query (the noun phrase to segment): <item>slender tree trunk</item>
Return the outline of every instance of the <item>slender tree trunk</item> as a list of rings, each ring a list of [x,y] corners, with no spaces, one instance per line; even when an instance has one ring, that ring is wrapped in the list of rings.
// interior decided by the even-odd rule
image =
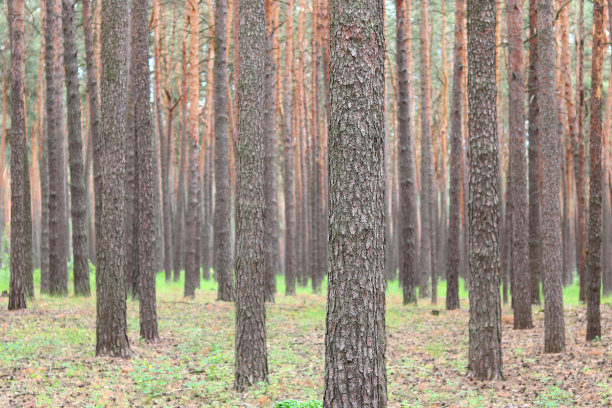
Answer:
[[[503,379],[502,370],[501,341],[501,314],[499,284],[499,260],[498,227],[500,207],[498,200],[498,169],[495,64],[495,2],[491,0],[468,0],[467,23],[469,72],[468,76],[469,116],[469,149],[468,154],[470,169],[469,196],[469,260],[471,273],[470,278],[470,309],[468,371],[472,377],[483,380],[492,380]]]
[[[254,385],[261,381],[267,382],[268,376],[265,317],[264,274],[265,259],[263,246],[264,234],[264,185],[263,181],[264,169],[264,124],[265,106],[260,102],[264,100],[266,46],[264,0],[240,0],[240,22],[239,45],[240,71],[238,93],[238,174],[236,218],[237,222],[236,290],[236,347],[235,388],[241,390]]]
[[[531,309],[530,276],[528,266],[528,214],[525,145],[525,109],[523,41],[523,3],[519,0],[509,0],[507,5],[509,56],[509,92],[508,108],[510,151],[512,166],[509,173],[511,194],[506,210],[512,213],[512,243],[510,255],[514,282],[513,300],[514,324],[514,329],[528,329],[533,327]]]
[[[538,36],[537,40],[538,60],[537,70],[538,86],[538,105],[539,109],[537,122],[541,145],[542,193],[542,231],[545,314],[545,352],[550,353],[562,352],[565,348],[565,342],[563,308],[561,281],[561,240],[560,179],[560,153],[558,134],[559,128],[558,123],[555,77],[555,51],[553,17],[553,8],[551,0],[537,0],[537,28]]]
[[[11,135],[10,139],[11,153],[10,171],[11,175],[11,234],[10,239],[11,251],[9,298],[8,310],[16,310],[26,308],[26,276],[31,273],[32,266],[31,253],[31,206],[28,193],[29,183],[26,134],[25,107],[25,55],[24,32],[24,12],[25,8],[23,0],[8,0],[8,16],[11,56]],[[30,246],[28,246],[28,234],[30,238]],[[32,292],[28,297],[34,297]]]
[[[601,234],[602,212],[602,187],[603,183],[602,148],[603,124],[602,120],[603,106],[603,66],[605,53],[604,42],[604,0],[595,0],[593,4],[593,35],[592,50],[591,85],[590,128],[589,132],[590,180],[588,240],[588,273],[585,278],[587,307],[587,327],[586,340],[590,341],[601,337],[600,297],[601,293],[601,259],[602,243]]]
[[[407,47],[410,43],[407,34],[408,23],[411,12],[411,0],[396,0],[396,54],[398,90],[397,102],[398,106],[398,128],[399,146],[401,158],[400,163],[401,227],[400,235],[401,246],[401,268],[400,272],[403,286],[403,298],[404,304],[417,303],[416,289],[418,285],[417,255],[416,250],[418,235],[416,173],[416,166],[414,160],[414,147],[410,109],[412,90],[407,63],[407,55],[411,50]]]
[[[343,33],[331,36],[329,154],[329,198],[330,202],[328,251],[330,266],[329,272],[325,372],[324,407],[376,407],[383,408],[387,406],[387,385],[385,367],[385,326],[384,219],[384,37],[383,32],[384,4],[383,0],[362,0],[355,2],[335,0],[330,3],[330,33]]]
[[[232,269],[231,246],[231,193],[229,167],[229,145],[227,99],[226,53],[227,43],[227,5],[226,0],[215,0],[215,59],[214,72],[215,96],[214,123],[215,147],[215,206],[213,254],[214,264],[214,269],[218,282],[218,299],[224,301],[232,301],[234,297],[234,278]]]
[[[99,184],[97,190],[101,193],[99,207],[101,211],[97,233],[97,244],[98,264],[96,276],[97,313],[96,326],[96,355],[129,358],[134,356],[127,337],[125,276],[124,272],[126,265],[125,230],[125,165],[126,113],[128,86],[129,62],[130,5],[127,0],[107,0],[102,4],[101,97],[102,117],[100,139],[100,167],[95,178]]]
[[[296,222],[294,188],[294,150],[292,120],[292,105],[293,47],[293,0],[288,0],[285,22],[286,31],[285,36],[285,70],[283,88],[283,126],[284,156],[284,173],[283,177],[285,208],[285,275],[286,295],[295,295],[295,286],[297,266],[296,251]]]
[[[65,70],[68,117],[69,156],[70,168],[70,187],[72,230],[73,254],[74,292],[77,296],[90,296],[87,232],[87,209],[86,204],[87,196],[85,188],[83,159],[82,155],[83,151],[81,129],[81,113],[76,40],[75,4],[74,0],[62,0],[62,12],[64,47],[64,66]]]
[[[64,296],[68,294],[68,274],[66,262],[68,251],[68,247],[65,237],[67,229],[65,177],[64,120],[64,103],[62,95],[61,51],[61,33],[60,29],[61,7],[60,0],[49,0],[46,4],[45,40],[46,51],[45,55],[46,63],[46,92],[49,178],[49,259],[50,294]]]
[[[446,306],[447,310],[452,310],[460,307],[459,296],[459,273],[461,265],[461,249],[460,245],[461,231],[461,171],[461,157],[463,153],[462,110],[464,69],[468,67],[463,67],[461,56],[465,47],[464,38],[465,10],[465,0],[456,0],[455,15],[454,48],[453,77],[451,104],[451,146],[450,169],[450,196],[447,268],[447,287]]]
[[[148,39],[149,35],[148,22],[148,0],[133,0],[131,8],[131,35],[132,33],[130,76],[130,97],[134,102],[133,120],[136,125],[134,131],[136,156],[135,168],[136,174],[136,199],[134,205],[134,215],[137,227],[137,253],[135,269],[139,272],[135,278],[139,297],[140,329],[140,337],[149,341],[158,339],[158,332],[156,310],[156,294],[155,283],[156,261],[154,197],[153,156],[153,131],[150,98],[150,83]]]

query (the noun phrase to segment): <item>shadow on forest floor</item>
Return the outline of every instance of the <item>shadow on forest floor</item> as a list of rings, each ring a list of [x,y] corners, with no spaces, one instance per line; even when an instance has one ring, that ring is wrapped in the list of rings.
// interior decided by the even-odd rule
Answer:
[[[158,277],[158,313],[161,341],[150,345],[138,340],[138,301],[128,301],[128,334],[137,358],[132,360],[116,360],[95,357],[95,299],[36,297],[23,312],[0,312],[0,406],[91,407],[113,406],[124,407],[164,406],[177,407],[273,407],[276,402],[289,399],[304,400],[321,399],[324,365],[325,295],[311,293],[303,287],[295,298],[277,295],[277,302],[267,306],[267,325],[270,383],[256,386],[246,393],[233,392],[234,304],[216,302],[216,288],[214,282],[203,282],[194,299],[183,299],[181,281],[165,285],[161,273]],[[512,329],[512,310],[503,308],[503,352],[505,381],[492,383],[470,381],[465,374],[467,355],[467,299],[462,299],[460,311],[443,311],[443,289],[437,306],[424,300],[416,307],[403,307],[397,284],[392,284],[387,295],[387,360],[389,407],[609,407],[612,399],[612,307],[609,297],[602,306],[602,341],[585,344],[585,306],[566,306],[567,352],[559,355],[543,355],[543,312],[541,306],[533,306],[535,329],[518,332]],[[442,309],[437,317],[432,314],[432,309]]]

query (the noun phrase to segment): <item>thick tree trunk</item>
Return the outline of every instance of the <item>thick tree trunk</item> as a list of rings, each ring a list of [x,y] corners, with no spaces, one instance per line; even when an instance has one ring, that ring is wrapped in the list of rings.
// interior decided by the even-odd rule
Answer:
[[[64,103],[62,95],[61,51],[61,33],[60,29],[61,7],[60,0],[49,0],[46,4],[45,39],[46,51],[45,55],[46,81],[46,94],[49,182],[49,260],[50,294],[64,296],[68,294],[68,273],[66,264],[68,247],[65,237],[67,229],[65,177],[64,120]]]
[[[452,310],[460,307],[459,298],[459,273],[461,265],[461,249],[460,245],[461,231],[461,189],[462,177],[461,158],[463,154],[462,109],[464,68],[468,68],[463,66],[461,56],[465,47],[464,36],[465,14],[465,0],[456,0],[455,13],[454,51],[452,97],[451,95],[451,146],[450,169],[450,196],[447,268],[447,287],[446,306],[447,310]]]
[[[528,214],[525,145],[525,112],[524,67],[523,24],[523,5],[521,0],[509,0],[507,5],[509,56],[509,92],[508,108],[511,167],[509,172],[511,192],[506,211],[512,212],[512,244],[510,252],[514,290],[513,295],[514,329],[532,329],[530,277],[528,266]]]
[[[602,241],[601,237],[603,169],[602,162],[602,146],[603,126],[602,122],[603,104],[603,66],[605,53],[604,42],[604,0],[595,0],[593,4],[593,32],[591,78],[591,94],[589,144],[590,167],[589,204],[588,247],[588,273],[586,277],[587,323],[586,340],[591,341],[601,337],[600,297],[601,293],[601,261]]]
[[[8,16],[11,56],[11,134],[10,138],[11,156],[10,170],[11,180],[11,231],[10,238],[11,252],[9,297],[8,310],[16,310],[26,308],[26,276],[31,273],[32,264],[31,257],[31,246],[28,247],[28,234],[31,242],[31,206],[29,198],[29,194],[26,190],[29,186],[29,179],[27,153],[25,112],[25,56],[24,33],[24,12],[25,8],[23,0],[8,0]]]
[[[87,196],[85,188],[83,158],[82,154],[83,150],[81,130],[81,113],[76,40],[75,4],[74,0],[62,0],[62,14],[64,42],[64,66],[65,70],[68,116],[69,157],[70,167],[70,187],[72,230],[73,257],[74,290],[75,296],[90,296],[90,291],[87,233],[87,208],[86,204]]]
[[[130,9],[129,2],[125,0],[107,0],[102,4],[101,97],[102,114],[99,155],[100,167],[96,170],[102,172],[94,177],[98,183],[97,189],[101,194],[98,206],[101,211],[96,239],[98,260],[96,279],[97,316],[96,323],[96,355],[129,358],[133,356],[127,336],[125,278],[124,273],[126,266],[125,228],[125,170],[126,108],[127,104],[130,44]]]
[[[224,301],[232,301],[234,297],[234,276],[232,268],[231,247],[231,210],[230,205],[231,193],[229,167],[229,145],[227,99],[226,51],[227,45],[227,5],[226,0],[215,0],[215,45],[214,80],[215,87],[214,96],[215,100],[214,119],[215,151],[215,210],[213,247],[214,271],[218,281],[218,299]]]
[[[236,214],[237,227],[236,280],[236,347],[235,388],[241,390],[268,379],[265,318],[264,273],[265,260],[263,244],[264,236],[264,185],[263,181],[264,167],[264,122],[265,108],[262,103],[264,96],[266,45],[264,0],[240,0],[240,22],[239,45],[240,71],[238,93],[238,176]]]
[[[413,130],[410,105],[412,97],[412,90],[407,63],[408,55],[410,51],[407,30],[409,18],[411,14],[411,0],[396,0],[396,53],[398,92],[397,100],[398,108],[398,129],[400,162],[401,228],[400,234],[401,262],[400,273],[403,286],[403,304],[417,303],[417,295],[416,290],[419,282],[417,253],[416,251],[418,236],[416,173],[416,166],[414,160],[414,153]]]
[[[329,270],[325,370],[324,407],[376,407],[383,408],[387,406],[387,387],[385,367],[386,339],[385,335],[384,216],[384,56],[385,47],[383,30],[384,16],[384,2],[380,0],[362,0],[354,2],[335,0],[330,3],[330,34],[331,40],[330,85],[329,162],[329,231],[328,250],[330,266]]]
[[[498,180],[499,168],[497,146],[495,47],[495,2],[491,0],[468,0],[467,24],[469,73],[468,78],[469,113],[469,146],[468,155],[470,171],[469,194],[469,261],[471,273],[470,278],[470,309],[468,371],[472,377],[483,380],[493,380],[502,379],[501,333],[501,311],[499,285],[499,259],[498,228],[500,208],[498,190],[499,184]]]
[[[136,178],[134,209],[135,224],[137,228],[136,243],[138,250],[135,260],[135,270],[139,271],[135,278],[139,297],[140,329],[140,336],[144,339],[149,341],[158,339],[155,280],[156,271],[155,216],[154,208],[153,139],[153,132],[150,97],[150,83],[148,39],[149,35],[148,24],[148,0],[133,0],[131,8],[131,29],[132,41],[131,45],[130,86],[130,97],[134,104],[132,119],[136,125],[134,130],[136,158],[135,165]]]
[[[558,135],[559,131],[555,79],[555,51],[553,17],[553,7],[550,0],[537,0],[537,39],[538,61],[537,69],[538,87],[538,117],[537,122],[541,145],[542,193],[542,231],[545,314],[545,352],[551,353],[564,351],[565,347],[563,304],[561,282],[561,247],[562,241],[560,199],[560,165],[561,153]]]

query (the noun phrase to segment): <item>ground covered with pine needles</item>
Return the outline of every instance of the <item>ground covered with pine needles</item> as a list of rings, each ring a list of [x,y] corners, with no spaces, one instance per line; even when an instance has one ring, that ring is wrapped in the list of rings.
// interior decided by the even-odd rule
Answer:
[[[5,407],[284,407],[319,408],[323,387],[325,318],[325,294],[314,294],[302,287],[296,297],[277,296],[277,302],[267,306],[267,327],[270,379],[269,384],[260,384],[245,393],[233,392],[234,304],[216,301],[216,285],[212,282],[203,282],[194,299],[184,299],[182,282],[166,284],[161,273],[158,277],[158,313],[161,341],[149,345],[138,339],[138,301],[128,301],[128,334],[137,359],[126,360],[95,357],[95,298],[55,298],[40,296],[29,302],[27,310],[9,313],[4,305],[0,314],[0,406]],[[418,307],[404,307],[397,283],[391,283],[387,295],[387,362],[389,407],[606,407],[612,403],[612,298],[604,298],[602,306],[602,339],[591,344],[585,342],[585,306],[577,304],[577,287],[565,289],[567,352],[559,355],[543,355],[543,306],[533,307],[534,330],[518,331],[512,330],[512,311],[505,305],[503,312],[503,352],[505,381],[490,383],[471,381],[466,375],[468,336],[467,294],[462,290],[461,310],[450,312],[444,310],[444,283],[440,285],[438,306],[422,299]],[[8,271],[0,272],[0,291],[8,284]],[[283,281],[279,278],[279,289],[283,290]]]

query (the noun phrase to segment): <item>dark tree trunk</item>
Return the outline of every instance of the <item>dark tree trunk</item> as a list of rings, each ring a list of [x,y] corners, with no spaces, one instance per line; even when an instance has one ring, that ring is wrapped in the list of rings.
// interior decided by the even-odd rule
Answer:
[[[81,129],[81,113],[76,38],[75,5],[75,0],[62,0],[62,12],[64,47],[64,66],[65,70],[68,116],[69,157],[70,169],[70,186],[73,257],[74,292],[76,296],[90,296],[90,291],[87,232],[87,208],[86,204],[87,196],[85,188],[84,171],[82,151],[83,151]]]
[[[470,284],[470,309],[468,371],[474,378],[484,380],[494,380],[503,379],[502,370],[501,339],[501,311],[499,285],[499,258],[498,229],[500,206],[498,201],[499,171],[497,139],[496,86],[495,2],[491,0],[468,0],[467,23],[468,52],[469,142],[468,155],[470,171],[469,194],[469,244]]]
[[[461,265],[461,198],[461,158],[463,154],[463,149],[462,112],[464,68],[468,68],[463,66],[461,56],[465,48],[464,36],[465,14],[465,0],[456,0],[455,17],[453,79],[451,102],[451,137],[450,172],[450,196],[447,270],[447,288],[446,305],[447,311],[460,308],[459,295],[459,272]]]
[[[277,101],[276,96],[277,70],[273,46],[275,29],[278,23],[272,0],[266,0],[266,12],[268,17],[266,21],[266,58],[264,136],[264,152],[265,156],[264,169],[265,228],[264,233],[265,267],[265,295],[266,301],[273,302],[276,291],[276,274],[279,269],[279,234],[277,180],[277,165],[278,161],[277,144],[276,111]]]
[[[591,97],[589,142],[590,170],[589,201],[588,250],[588,273],[586,277],[587,323],[586,341],[596,340],[601,337],[600,299],[601,293],[601,261],[602,241],[601,237],[602,211],[602,188],[603,182],[602,149],[603,127],[602,121],[603,103],[603,66],[605,54],[604,39],[604,0],[593,0],[593,32],[591,78]]]
[[[560,192],[561,168],[560,164],[561,154],[559,135],[555,78],[555,51],[553,17],[553,8],[551,0],[537,0],[537,39],[538,61],[537,69],[538,87],[538,118],[537,122],[541,145],[542,193],[542,232],[545,315],[545,352],[551,353],[563,351],[565,347],[563,304],[561,281],[562,257],[561,248],[562,240],[561,227]]]
[[[407,62],[409,50],[407,40],[407,30],[409,18],[411,14],[411,0],[396,0],[396,53],[398,92],[398,114],[397,112],[400,162],[401,227],[398,225],[401,243],[401,268],[400,273],[402,280],[404,304],[417,303],[418,269],[418,262],[416,250],[418,235],[416,173],[416,166],[414,160],[414,153],[413,130],[410,105],[412,97],[412,90]]]
[[[384,213],[384,58],[385,52],[384,27],[384,2],[380,0],[362,0],[351,2],[344,0],[333,0],[330,5],[330,34],[331,40],[330,83],[329,162],[329,229],[328,252],[330,266],[329,271],[325,369],[324,406],[338,408],[343,407],[387,407],[387,386],[385,366],[385,296],[384,253],[385,228]]]
[[[148,25],[148,0],[133,0],[131,8],[131,32],[132,38],[131,49],[130,98],[134,101],[132,118],[136,125],[134,130],[136,155],[137,160],[134,164],[136,173],[136,182],[134,209],[135,226],[137,224],[137,253],[135,269],[139,272],[135,277],[139,299],[140,321],[140,335],[143,339],[151,341],[158,339],[158,332],[156,310],[156,293],[155,284],[156,258],[155,231],[153,159],[153,131],[151,111],[150,94],[149,52],[148,41],[149,34]]]
[[[50,294],[64,296],[68,294],[68,275],[66,262],[68,247],[65,237],[67,229],[66,204],[66,194],[65,185],[66,181],[65,166],[64,131],[65,127],[64,116],[64,103],[62,95],[62,68],[60,52],[61,48],[61,7],[60,0],[48,0],[46,4],[45,40],[46,96],[49,181],[49,260]]]
[[[230,203],[231,195],[229,165],[229,145],[227,99],[227,63],[226,59],[227,37],[227,5],[226,0],[216,0],[215,5],[215,50],[214,73],[214,103],[215,109],[214,116],[215,156],[215,208],[213,245],[214,249],[213,256],[214,270],[218,283],[218,299],[224,301],[233,301],[235,296],[234,283],[234,274],[232,269],[231,230],[231,210]],[[237,1],[234,7],[238,6]]]
[[[511,161],[511,167],[509,172],[511,193],[506,210],[512,213],[512,244],[510,254],[514,283],[513,301],[514,323],[514,329],[532,329],[530,281],[530,275],[528,267],[528,214],[525,145],[525,99],[524,79],[523,12],[523,5],[521,0],[509,0],[507,5],[509,57],[509,92],[508,108],[509,128],[509,138]]]
[[[130,46],[130,6],[127,0],[107,0],[102,4],[101,93],[102,120],[99,154],[99,167],[95,179],[99,184],[96,190],[100,192],[100,203],[96,206],[100,208],[99,228],[96,232],[97,254],[98,261],[96,279],[97,316],[96,323],[96,355],[129,358],[133,356],[127,336],[125,272],[126,264],[125,227],[125,180],[126,110],[127,104]]]
[[[264,100],[266,45],[264,0],[240,0],[239,25],[239,50],[240,68],[238,94],[238,175],[236,211],[236,279],[236,347],[235,388],[241,390],[268,379],[268,370],[266,342],[264,280],[265,255],[263,246],[264,232],[264,185],[263,181],[264,167],[264,122],[265,106],[260,102]]]
[[[40,246],[40,294],[48,294],[50,290],[49,261],[49,208],[48,163],[48,157],[47,128],[46,124],[47,118],[45,112],[43,119],[43,128],[41,131],[42,136],[40,141],[39,162],[40,185],[41,191],[41,223]]]
[[[29,188],[29,178],[27,154],[25,111],[25,57],[24,34],[24,12],[25,8],[23,0],[8,0],[8,16],[11,56],[11,134],[10,138],[11,156],[10,170],[11,182],[11,226],[10,243],[11,249],[9,299],[8,310],[14,310],[26,308],[26,276],[31,273],[32,264],[31,257],[31,206],[28,193],[25,188]],[[30,246],[28,246],[28,234],[30,238]],[[29,296],[34,297],[32,292]]]
[[[285,275],[286,295],[295,295],[296,274],[297,269],[296,232],[296,222],[294,188],[294,150],[292,120],[292,98],[293,48],[293,32],[292,28],[293,12],[293,0],[288,0],[286,21],[285,46],[285,70],[283,88],[283,126],[282,130],[284,151],[284,171],[283,176],[285,211]]]
[[[172,228],[172,217],[171,198],[169,174],[170,153],[172,140],[173,116],[174,108],[169,106],[166,122],[166,136],[161,135],[160,140],[161,161],[162,191],[163,222],[164,236],[164,254],[165,252],[164,265],[166,282],[170,282],[173,263],[173,251]]]
[[[528,113],[529,125],[528,132],[529,136],[528,155],[529,167],[528,171],[529,185],[529,271],[531,285],[531,304],[540,304],[540,289],[539,285],[542,268],[541,230],[540,221],[541,212],[540,205],[540,143],[537,125],[538,106],[537,101],[537,71],[538,57],[536,27],[536,6],[537,0],[529,0],[529,19],[530,23],[529,38],[529,59],[528,94],[529,108]]]
[[[429,278],[434,272],[432,268],[432,261],[435,256],[432,252],[432,224],[434,203],[433,186],[433,173],[431,127],[431,70],[429,33],[428,10],[428,0],[421,0],[421,28],[420,43],[421,65],[421,159],[421,242],[419,254],[419,268],[421,272],[420,282],[419,297],[423,298],[429,296]]]
[[[99,103],[98,84],[98,73],[95,61],[90,4],[90,0],[83,0],[82,5],[83,18],[84,38],[86,57],[87,83],[87,91],[89,99],[89,118],[90,144],[93,148],[93,153],[94,197],[95,204],[94,211],[94,234],[89,238],[97,245],[95,238],[99,228],[99,221],[101,209],[99,206],[101,192],[98,188],[101,186],[101,182],[94,180],[98,177],[101,177],[100,164],[100,150],[101,146],[100,133]],[[84,182],[89,183],[88,178]]]
[[[181,269],[183,265],[184,239],[183,235],[184,231],[185,184],[185,169],[187,150],[187,137],[188,133],[187,112],[187,65],[185,54],[183,57],[183,77],[181,81],[182,94],[181,99],[181,115],[180,148],[178,166],[176,169],[178,176],[178,186],[176,194],[176,213],[174,218],[173,241],[173,247],[174,251],[173,260],[173,278],[175,282],[180,280]],[[185,42],[183,45],[183,53],[187,53]]]

